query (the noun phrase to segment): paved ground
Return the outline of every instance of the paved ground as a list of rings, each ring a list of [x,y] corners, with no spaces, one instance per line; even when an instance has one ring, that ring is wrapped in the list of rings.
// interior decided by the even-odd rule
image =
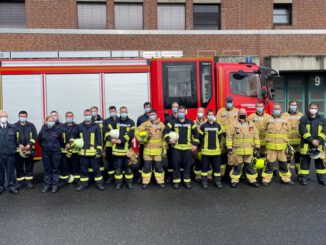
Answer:
[[[82,193],[76,193],[73,186],[62,189],[56,194],[49,193],[41,194],[41,168],[38,167],[37,187],[33,190],[23,189],[19,195],[10,195],[6,193],[0,196],[0,244],[123,244],[299,244],[326,244],[326,187],[319,186],[314,176],[308,187],[294,186],[282,186],[276,179],[272,186],[257,189],[243,184],[234,190],[225,185],[222,190],[218,190],[211,186],[207,191],[203,190],[196,184],[192,190],[181,189],[176,191],[169,187],[163,190],[154,185],[144,192],[139,185],[133,190],[129,192],[126,188],[116,192],[112,186],[107,187],[105,191],[101,192],[92,187]]]

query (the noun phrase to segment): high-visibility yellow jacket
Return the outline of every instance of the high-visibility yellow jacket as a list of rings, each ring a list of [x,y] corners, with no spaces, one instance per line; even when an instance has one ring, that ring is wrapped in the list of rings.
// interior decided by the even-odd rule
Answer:
[[[144,144],[144,150],[143,154],[149,156],[160,156],[165,151],[167,147],[167,143],[165,142],[163,133],[165,126],[160,120],[161,119],[157,119],[154,123],[149,120],[146,121],[136,128],[135,132],[135,136],[138,141],[141,141],[140,133],[144,131],[148,132],[149,133],[149,137],[148,141]]]
[[[233,149],[234,153],[237,155],[252,155],[254,152],[254,148],[260,148],[260,145],[259,134],[254,123],[248,120],[244,122],[239,121],[241,120],[237,120],[231,124],[227,131],[226,142],[227,149]]]
[[[289,137],[289,144],[294,145],[296,146],[300,144],[301,138],[299,131],[299,122],[300,118],[304,115],[300,112],[297,112],[293,114],[289,112],[285,112],[284,114],[283,112],[283,117],[284,117],[288,119],[291,125]]]
[[[266,119],[265,124],[266,133],[265,137],[266,143],[266,149],[269,150],[285,150],[289,141],[289,136],[291,125],[287,118],[282,116],[278,117],[270,116]]]
[[[79,123],[78,127],[80,138],[82,138],[84,142],[84,144],[83,148],[79,150],[79,155],[93,157],[97,155],[101,155],[102,147],[102,143],[101,130],[99,126],[93,122],[91,124],[87,124],[84,122],[80,124]]]
[[[239,109],[234,107],[233,108],[229,110],[226,107],[222,107],[217,113],[216,117],[216,121],[220,124],[221,124],[223,130],[226,131],[227,131],[229,127],[233,122],[237,120],[238,116],[238,113]]]
[[[201,154],[204,155],[213,156],[220,155],[221,153],[220,141],[221,135],[223,132],[221,125],[219,123],[215,122],[211,123],[207,122],[200,127],[199,132],[199,137],[201,145]]]
[[[265,137],[266,131],[265,126],[265,122],[270,115],[267,113],[263,113],[262,115],[256,114],[258,113],[254,113],[249,116],[248,117],[249,120],[255,124],[257,131],[258,129],[259,134],[260,144],[261,146],[265,146],[266,144]]]

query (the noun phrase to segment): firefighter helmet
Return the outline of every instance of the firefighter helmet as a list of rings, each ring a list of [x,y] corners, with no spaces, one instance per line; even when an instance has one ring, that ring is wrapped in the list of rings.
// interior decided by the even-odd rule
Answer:
[[[177,141],[178,141],[179,137],[179,134],[177,132],[173,131],[172,130],[169,134],[169,136],[172,140]]]
[[[71,147],[73,148],[82,149],[84,146],[84,142],[82,138],[78,138],[80,139],[75,139],[71,140],[71,144],[72,142]]]
[[[317,148],[313,148],[308,151],[308,155],[309,155],[311,159],[319,159],[321,157],[321,153],[323,153]]]
[[[295,154],[295,149],[289,144],[288,143],[285,151],[285,152],[288,158],[291,159]]]
[[[27,154],[27,152],[20,151],[19,153],[22,158],[27,158],[31,155]]]
[[[114,129],[110,131],[109,134],[113,139],[118,139],[119,137],[119,130],[118,129]]]
[[[258,158],[254,157],[252,161],[253,164],[255,169],[263,169],[265,165],[265,160],[262,158]]]
[[[145,131],[141,131],[139,134],[140,139],[140,143],[143,143],[144,144],[148,143],[150,136],[149,132]]]

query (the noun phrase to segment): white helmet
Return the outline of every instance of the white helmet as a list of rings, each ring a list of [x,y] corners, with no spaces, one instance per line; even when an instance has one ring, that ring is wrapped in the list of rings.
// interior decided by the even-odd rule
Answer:
[[[169,134],[169,136],[172,140],[177,141],[178,141],[179,137],[179,134],[177,132],[173,131],[172,130]]]
[[[109,132],[110,136],[114,139],[118,139],[119,137],[119,130],[118,129],[114,129]]]
[[[78,138],[80,139],[76,139],[72,140],[72,146],[78,149],[82,149],[84,145],[84,142],[82,138]]]

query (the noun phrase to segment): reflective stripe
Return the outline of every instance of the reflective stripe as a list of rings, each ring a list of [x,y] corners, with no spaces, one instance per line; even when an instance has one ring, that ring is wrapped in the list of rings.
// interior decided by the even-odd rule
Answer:
[[[100,167],[100,171],[104,171],[106,169],[104,167]]]
[[[184,183],[190,183],[191,181],[191,179],[184,179]]]
[[[317,169],[315,170],[317,174],[326,174],[326,169]]]
[[[88,172],[93,172],[93,169],[92,168],[88,168]]]
[[[255,180],[258,176],[257,172],[256,174],[248,174],[247,172],[246,177],[250,180]]]
[[[17,181],[23,181],[24,179],[24,177],[20,177],[22,178],[16,178]]]
[[[67,133],[63,132],[63,142],[66,143],[66,134]]]
[[[181,179],[173,179],[173,183],[180,183],[181,181]]]
[[[90,179],[88,178],[81,178],[80,181],[82,182],[86,182]]]
[[[108,171],[109,176],[110,175],[113,175],[115,172],[115,170],[110,170],[112,171]]]
[[[300,175],[308,175],[309,174],[309,170],[306,170],[300,169],[299,172]]]
[[[96,177],[93,179],[97,182],[98,182],[104,179],[103,178],[102,176],[98,176],[100,177]]]
[[[215,173],[214,171],[214,176],[216,177],[220,177],[221,175],[221,173]]]
[[[291,172],[289,170],[285,173],[283,173],[279,171],[279,175],[282,177],[291,177]]]
[[[208,176],[208,172],[201,172],[200,175],[203,176]]]
[[[33,176],[25,176],[25,180],[33,180]]]
[[[62,179],[68,179],[69,178],[69,174],[68,176],[64,176],[60,175],[59,178]]]
[[[300,154],[305,155],[308,153],[309,146],[307,145],[309,144],[304,144],[303,147],[300,148]]]
[[[304,138],[302,139],[306,139],[312,136],[311,135],[310,133],[309,133],[305,133],[302,137]]]
[[[133,179],[133,174],[125,174],[125,178],[131,180],[129,179]]]
[[[326,137],[326,135],[322,132],[323,130],[323,126],[322,125],[318,125],[318,136],[322,138],[324,141]]]
[[[273,150],[285,150],[287,146],[287,144],[285,143],[270,143],[270,142],[266,144],[266,149]]]
[[[76,179],[80,179],[80,175],[75,175],[74,178]]]
[[[266,137],[277,138],[286,138],[289,136],[286,134],[266,134]]]
[[[120,180],[124,177],[123,176],[122,174],[118,175],[115,175],[115,179]]]

